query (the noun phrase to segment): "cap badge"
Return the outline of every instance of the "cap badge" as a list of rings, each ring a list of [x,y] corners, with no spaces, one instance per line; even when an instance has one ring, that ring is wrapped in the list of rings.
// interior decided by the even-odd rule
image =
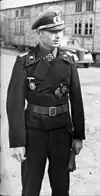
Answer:
[[[56,24],[63,22],[62,21],[61,17],[60,16],[56,16],[53,18],[53,22]]]

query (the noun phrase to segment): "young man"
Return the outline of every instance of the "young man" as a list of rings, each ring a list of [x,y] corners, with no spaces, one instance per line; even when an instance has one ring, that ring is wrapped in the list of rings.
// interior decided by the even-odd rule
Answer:
[[[66,54],[66,51],[62,52],[59,47],[61,39],[63,35],[63,30],[65,27],[64,22],[62,19],[62,11],[60,7],[54,6],[43,12],[34,22],[32,29],[37,29],[40,39],[40,41],[38,45],[26,54],[17,57],[12,73],[7,96],[7,109],[9,128],[10,147],[13,148],[13,156],[22,163],[22,196],[39,196],[47,158],[49,162],[48,171],[52,192],[52,196],[69,196],[69,174],[68,165],[71,147],[74,147],[77,155],[82,147],[82,140],[85,139],[84,122],[84,113],[79,79],[77,69],[71,57]],[[71,107],[71,116],[70,118],[69,105],[69,100]],[[25,100],[27,100],[27,106],[25,110]]]

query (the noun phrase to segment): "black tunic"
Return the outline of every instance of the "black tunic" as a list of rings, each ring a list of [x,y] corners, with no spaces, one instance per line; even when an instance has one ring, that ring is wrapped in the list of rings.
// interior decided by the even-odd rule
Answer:
[[[43,126],[47,129],[51,129],[58,128],[64,125],[64,126],[69,125],[69,129],[73,129],[72,128],[71,124],[73,124],[74,132],[73,137],[76,139],[85,139],[84,113],[83,106],[82,97],[79,78],[77,68],[75,64],[70,56],[66,54],[66,52],[62,53],[59,49],[56,59],[55,59],[50,66],[41,54],[38,46],[31,51],[26,54],[17,57],[12,73],[8,89],[7,96],[7,111],[9,126],[9,131],[10,147],[24,146],[27,144],[26,137],[26,131],[30,123],[29,119],[29,115],[26,109],[25,112],[25,100],[27,100],[27,103],[43,106],[57,106],[65,104],[70,102],[71,106],[71,119],[69,113],[65,115],[52,117],[46,116],[44,115],[37,119],[39,123],[34,122],[33,129],[35,125],[37,129]],[[65,91],[62,91],[63,87],[65,87]],[[37,118],[34,115],[33,118]]]

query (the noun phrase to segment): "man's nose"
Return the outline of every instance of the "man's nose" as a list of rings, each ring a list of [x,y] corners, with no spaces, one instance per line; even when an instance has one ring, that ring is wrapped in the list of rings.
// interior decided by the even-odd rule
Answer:
[[[56,38],[60,38],[60,32],[57,32],[56,34]]]

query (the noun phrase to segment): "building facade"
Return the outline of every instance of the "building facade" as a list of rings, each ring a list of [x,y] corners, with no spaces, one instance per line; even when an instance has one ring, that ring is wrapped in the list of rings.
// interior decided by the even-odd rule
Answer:
[[[78,0],[74,1],[70,1],[70,3],[66,4],[66,35],[67,33],[73,37],[78,40],[82,47],[89,49],[96,50],[100,50],[100,12],[100,1],[98,0]],[[68,32],[67,30],[68,28]]]
[[[64,19],[66,27],[64,33],[65,35],[75,39],[79,42],[82,47],[93,50],[100,50],[100,0],[58,0],[54,1],[25,6],[13,8],[10,8],[1,10],[1,24],[2,28],[1,33],[4,37],[5,39],[5,43],[10,43],[14,45],[20,45],[31,46],[35,45],[38,41],[38,38],[37,33],[32,31],[31,28],[33,21],[38,15],[41,12],[46,9],[51,5],[57,5],[61,6],[64,11]]]

